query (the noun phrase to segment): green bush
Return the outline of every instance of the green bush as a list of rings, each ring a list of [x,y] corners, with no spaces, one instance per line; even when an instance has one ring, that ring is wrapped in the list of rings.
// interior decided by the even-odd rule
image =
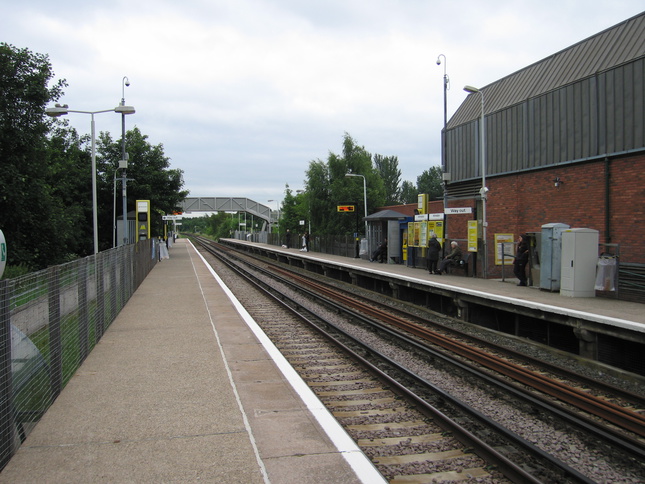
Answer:
[[[2,279],[10,279],[25,275],[33,272],[31,268],[22,262],[21,264],[13,266],[6,266],[1,278]]]

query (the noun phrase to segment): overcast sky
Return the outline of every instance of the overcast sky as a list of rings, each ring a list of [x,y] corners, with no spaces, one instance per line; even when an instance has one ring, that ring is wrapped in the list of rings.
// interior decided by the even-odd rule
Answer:
[[[450,85],[448,93],[448,118],[465,98],[464,84],[482,87],[643,11],[643,0],[541,0],[461,0],[109,0],[25,0],[0,6],[0,41],[48,55],[57,79],[64,78],[69,84],[61,101],[76,110],[97,111],[116,107],[125,91],[126,104],[136,107],[136,114],[127,117],[128,129],[136,125],[153,145],[162,144],[173,168],[182,169],[189,196],[246,197],[273,207],[267,200],[282,200],[286,183],[293,190],[301,189],[310,160],[326,160],[329,152],[340,153],[345,131],[372,154],[397,155],[403,179],[416,183],[417,176],[440,161],[440,132],[443,125],[443,65],[436,65],[438,54],[445,54]],[[120,115],[108,113],[96,116],[96,131],[109,131],[116,140],[121,134]],[[90,133],[90,116],[70,113],[69,120],[80,133]],[[131,86],[123,88],[123,76],[128,76]]]

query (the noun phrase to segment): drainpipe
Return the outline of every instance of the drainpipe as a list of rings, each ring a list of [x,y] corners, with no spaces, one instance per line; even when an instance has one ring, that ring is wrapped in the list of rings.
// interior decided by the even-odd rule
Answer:
[[[611,199],[610,195],[611,169],[610,161],[609,157],[605,157],[604,162],[605,160],[605,243],[611,243],[612,239],[611,232],[612,234],[611,225]]]

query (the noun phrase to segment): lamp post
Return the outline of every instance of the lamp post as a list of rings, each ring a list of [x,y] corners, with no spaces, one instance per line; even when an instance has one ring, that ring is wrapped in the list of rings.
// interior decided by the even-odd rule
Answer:
[[[447,60],[445,54],[440,54],[437,59],[436,64],[441,66],[441,59],[443,56],[443,65],[444,69],[443,84],[444,120],[442,136],[442,143],[441,147],[442,151],[443,200],[444,213],[444,239],[448,239],[447,216],[446,218],[445,213],[447,206],[447,185],[448,179],[447,175],[446,144],[447,116],[447,91],[449,87],[449,79],[447,73]],[[445,243],[444,246],[445,251]]]
[[[480,190],[480,194],[482,202],[482,246],[483,252],[482,269],[483,277],[487,279],[487,243],[486,232],[487,228],[486,213],[486,204],[488,188],[486,186],[486,158],[485,135],[484,95],[481,89],[466,85],[463,89],[469,93],[479,93],[481,97],[481,109],[480,132],[480,151],[482,186]]]
[[[127,167],[128,157],[126,151],[126,136],[125,117],[126,113],[122,111],[122,159],[119,164],[119,168],[122,168],[122,200],[123,208],[122,206],[123,214],[123,246],[127,245],[129,241],[127,210]],[[125,87],[130,85],[128,77],[124,76],[122,80],[122,98],[120,107],[125,107]]]
[[[277,219],[278,235],[278,237],[280,232],[279,229],[279,218],[280,220],[279,200],[268,200],[268,202],[275,202],[276,204]]]
[[[347,173],[344,177],[362,177],[363,179],[364,191],[364,213],[365,219],[367,218],[367,203],[366,184],[366,180],[365,176],[358,174]],[[365,222],[365,235],[366,239],[368,236],[368,232],[367,227],[368,229],[367,221],[366,219]]]
[[[133,114],[135,111],[134,107],[120,105],[113,109],[94,111],[87,111],[73,110],[69,109],[67,105],[56,104],[54,108],[47,108],[45,112],[49,117],[57,117],[71,113],[91,114],[91,148],[92,170],[92,198],[93,210],[94,254],[98,254],[98,218],[97,195],[96,166],[95,127],[94,115],[109,112],[115,112],[125,114]]]

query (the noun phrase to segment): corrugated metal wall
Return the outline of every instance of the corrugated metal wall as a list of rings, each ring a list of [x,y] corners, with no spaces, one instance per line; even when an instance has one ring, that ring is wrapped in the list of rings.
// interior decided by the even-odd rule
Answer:
[[[637,59],[486,115],[485,120],[486,152],[486,176],[545,167],[561,163],[581,161],[586,159],[645,149],[645,55]],[[481,177],[481,165],[479,156],[480,118],[449,129],[446,134],[447,150],[447,171],[451,173],[452,183]],[[470,94],[470,104],[480,104],[480,94]]]

